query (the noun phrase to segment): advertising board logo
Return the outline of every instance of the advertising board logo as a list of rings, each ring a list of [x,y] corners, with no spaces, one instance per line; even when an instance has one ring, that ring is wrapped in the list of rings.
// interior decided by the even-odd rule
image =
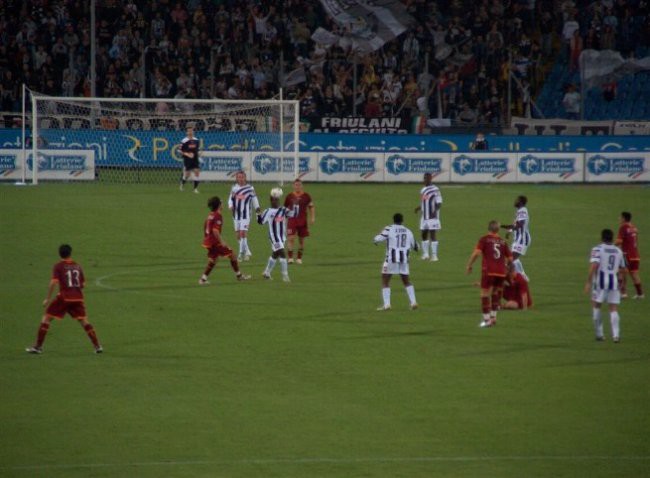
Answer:
[[[472,157],[465,155],[459,155],[454,158],[452,162],[452,167],[455,173],[462,176],[469,174],[489,174],[498,179],[509,173],[508,165],[509,159],[506,157],[502,158],[494,157],[486,158],[476,157]]]
[[[555,174],[565,179],[576,173],[576,158],[548,158],[538,157],[531,154],[520,157],[518,164],[519,171],[524,175],[531,176],[538,174]]]
[[[603,155],[596,155],[590,157],[587,161],[587,170],[596,176],[604,174],[621,174],[626,175],[631,178],[636,178],[646,171],[644,157],[610,157]]]
[[[201,157],[200,160],[202,170],[207,171],[229,173],[237,172],[243,169],[241,157],[235,157],[222,156],[218,157]]]
[[[54,171],[67,172],[71,175],[79,175],[88,169],[86,164],[87,160],[86,156],[82,155],[63,155],[39,154],[37,162],[39,171]],[[29,169],[33,169],[33,159],[31,155],[27,161]]]
[[[254,171],[262,175],[280,172],[280,157],[262,153],[254,157],[253,162]],[[309,173],[309,157],[299,157],[298,162],[299,172],[301,177]],[[282,161],[283,165],[283,172],[290,173],[294,171],[294,160],[293,156],[288,157],[284,156]]]
[[[327,175],[331,175],[344,173],[353,174],[357,174],[366,180],[368,178],[377,172],[376,165],[376,158],[345,157],[329,154],[324,156],[320,159],[319,166],[321,171]]]
[[[0,175],[9,175],[12,171],[16,169],[16,163],[17,157],[13,154],[9,154],[5,155],[0,155]]]
[[[417,173],[422,174],[431,172],[434,177],[442,172],[442,159],[438,158],[409,158],[399,154],[395,154],[388,157],[386,161],[386,168],[387,172],[394,175],[398,175],[406,173]]]

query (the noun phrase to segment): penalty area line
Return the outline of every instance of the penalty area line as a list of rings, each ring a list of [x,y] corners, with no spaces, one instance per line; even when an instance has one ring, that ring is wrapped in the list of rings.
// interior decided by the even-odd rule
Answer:
[[[26,471],[35,470],[113,468],[144,467],[226,465],[234,466],[239,465],[265,465],[286,464],[290,465],[311,464],[355,464],[359,463],[374,464],[390,463],[463,462],[518,461],[551,461],[562,462],[595,460],[596,461],[616,461],[620,462],[649,461],[650,456],[618,456],[596,455],[578,455],[574,456],[556,455],[542,456],[440,456],[418,457],[390,457],[380,458],[376,457],[358,458],[295,458],[224,460],[153,461],[149,462],[114,463],[64,464],[51,464],[0,466],[0,470]]]

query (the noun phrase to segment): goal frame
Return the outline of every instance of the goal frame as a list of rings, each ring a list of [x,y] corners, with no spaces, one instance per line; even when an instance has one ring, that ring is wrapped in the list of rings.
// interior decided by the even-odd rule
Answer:
[[[293,107],[293,131],[289,133],[293,138],[293,147],[291,151],[294,164],[294,178],[298,178],[300,173],[299,154],[300,102],[296,100],[273,99],[261,100],[198,99],[158,98],[115,98],[93,97],[61,97],[41,94],[25,88],[24,95],[29,94],[31,105],[31,150],[33,159],[37,157],[38,149],[39,128],[38,123],[39,116],[38,107],[39,102],[51,101],[56,102],[86,103],[90,105],[100,103],[129,103],[138,104],[149,103],[154,104],[162,102],[173,104],[233,105],[252,106],[278,106],[280,112],[279,116],[280,154],[280,185],[284,184],[284,157],[285,151],[284,147],[285,129],[284,106]],[[24,133],[22,143],[24,168],[26,172],[27,160],[27,151]],[[32,167],[32,185],[38,185],[38,167]],[[22,118],[24,127],[26,118]],[[25,105],[25,97],[22,104]]]

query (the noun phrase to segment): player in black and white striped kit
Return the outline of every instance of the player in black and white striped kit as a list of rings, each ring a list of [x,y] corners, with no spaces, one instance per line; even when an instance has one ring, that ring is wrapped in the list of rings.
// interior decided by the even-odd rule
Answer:
[[[416,213],[421,212],[420,228],[422,236],[422,254],[421,258],[424,260],[438,261],[438,242],[436,236],[436,232],[441,229],[440,212],[443,200],[439,188],[432,183],[432,173],[425,173],[423,177],[424,185],[420,192],[420,204],[415,210]],[[431,254],[429,257],[429,244],[431,247]]]
[[[254,189],[252,185],[247,184],[246,174],[243,170],[236,173],[236,183],[231,190],[228,201],[228,206],[233,215],[235,230],[239,244],[239,248],[238,261],[249,261],[252,253],[248,245],[247,234],[249,229],[251,217],[254,210],[258,214],[260,210],[259,202]]]
[[[527,207],[527,196],[518,196],[514,204],[516,210],[515,221],[510,225],[502,225],[501,227],[513,232],[513,240],[511,246],[513,257],[512,265],[515,271],[523,276],[528,282],[528,277],[525,272],[521,262],[520,257],[526,255],[527,250],[531,242],[531,236],[529,227],[530,221],[529,213]]]
[[[269,239],[271,243],[272,253],[268,260],[267,265],[263,273],[264,279],[271,279],[271,273],[277,261],[280,262],[282,276],[284,282],[290,282],[288,271],[288,265],[285,252],[285,247],[287,227],[286,219],[297,216],[299,211],[297,204],[292,210],[280,205],[280,200],[282,197],[282,190],[278,188],[272,190],[270,198],[271,207],[265,210],[257,216],[257,220],[260,225],[268,224],[269,232]]]
[[[597,341],[604,340],[603,326],[600,315],[602,303],[606,301],[609,305],[612,339],[617,344],[620,339],[620,318],[617,308],[620,301],[620,295],[619,284],[625,270],[625,261],[622,251],[613,244],[615,234],[609,229],[604,229],[601,233],[602,243],[592,249],[590,259],[590,267],[585,289],[586,294],[591,292],[593,319]]]
[[[391,307],[390,297],[391,295],[390,280],[395,273],[400,275],[409,299],[411,309],[416,309],[418,306],[416,300],[414,288],[410,281],[409,274],[409,254],[411,250],[418,251],[418,246],[411,231],[406,227],[402,225],[403,221],[403,215],[397,212],[393,217],[393,224],[385,227],[381,233],[375,236],[374,243],[386,242],[386,253],[385,260],[382,267],[382,290],[383,306],[376,309],[382,311],[389,310]]]

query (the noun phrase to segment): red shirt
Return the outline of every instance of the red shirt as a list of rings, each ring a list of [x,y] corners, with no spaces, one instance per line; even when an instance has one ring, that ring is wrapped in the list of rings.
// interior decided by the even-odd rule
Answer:
[[[636,226],[629,222],[625,222],[619,227],[617,242],[620,243],[621,248],[628,260],[639,260],[640,258],[637,246],[637,238],[638,232]]]
[[[52,280],[58,282],[59,286],[59,294],[65,301],[74,302],[82,302],[84,298],[82,290],[85,284],[85,279],[83,271],[80,265],[68,258],[56,263],[53,268],[52,276]]]
[[[212,211],[208,216],[204,224],[204,233],[203,246],[208,248],[220,245],[220,243],[215,237],[213,233],[214,229],[221,235],[223,221],[220,212],[216,211]]]
[[[531,307],[533,304],[532,298],[529,290],[528,283],[521,273],[515,273],[512,282],[510,282],[504,287],[503,294],[504,299],[508,301],[516,301],[520,309],[523,308],[522,296],[527,296],[527,307]]]
[[[294,205],[298,205],[298,214],[293,218],[289,218],[288,222],[290,226],[305,226],[307,223],[307,210],[309,205],[312,204],[312,199],[309,194],[304,192],[300,194],[296,194],[295,192],[291,192],[285,197],[284,206],[290,209],[294,207]]]
[[[482,255],[482,269],[483,273],[489,276],[506,277],[506,258],[512,259],[512,254],[505,240],[497,234],[489,233],[479,239],[476,249],[480,251]]]

